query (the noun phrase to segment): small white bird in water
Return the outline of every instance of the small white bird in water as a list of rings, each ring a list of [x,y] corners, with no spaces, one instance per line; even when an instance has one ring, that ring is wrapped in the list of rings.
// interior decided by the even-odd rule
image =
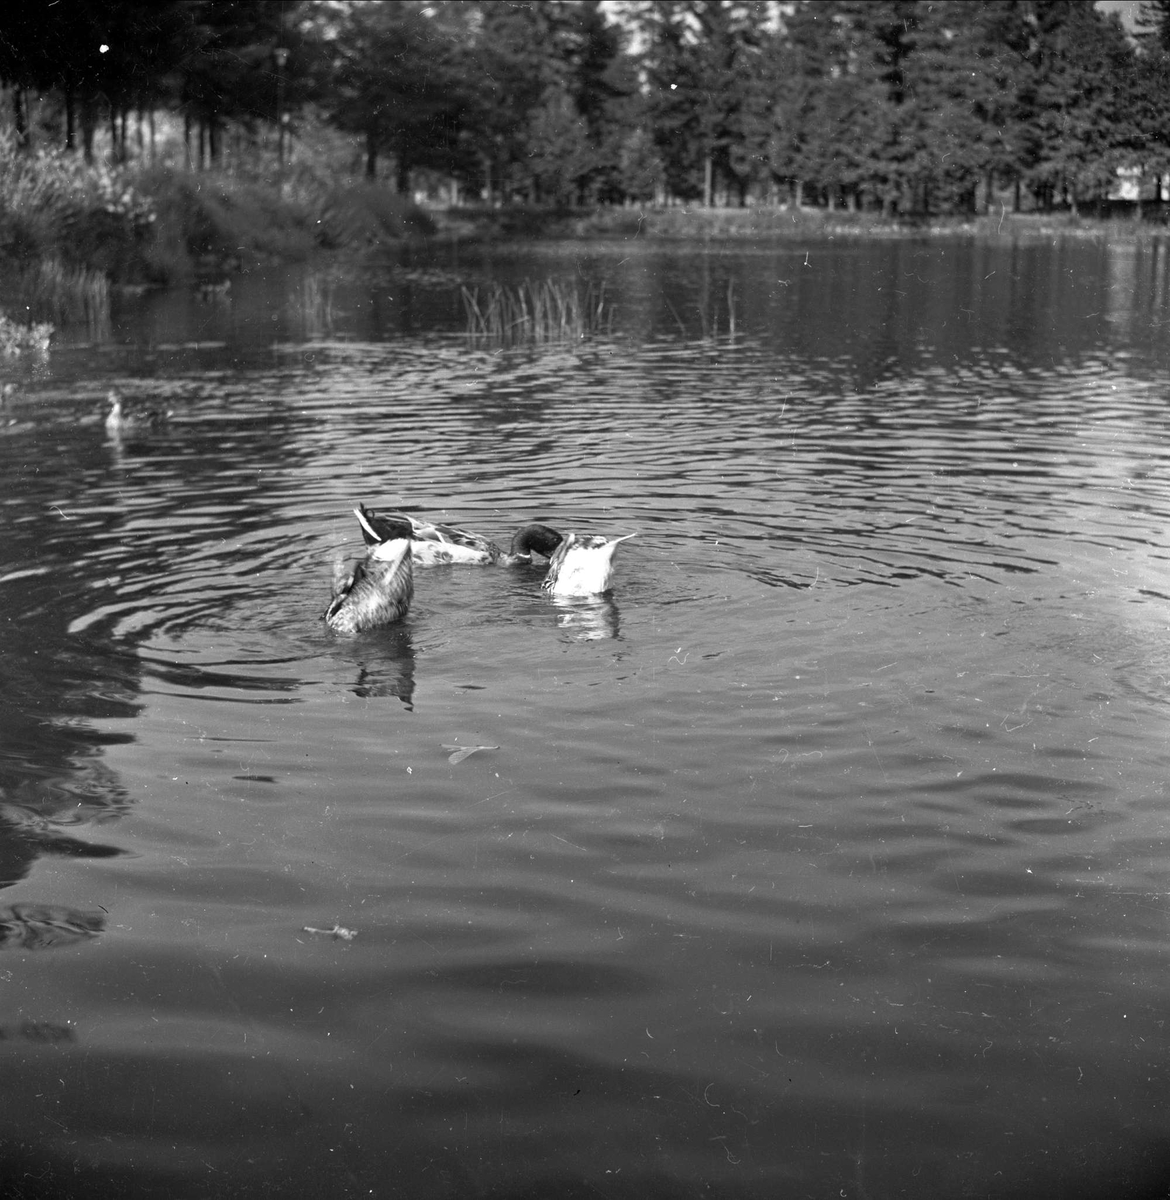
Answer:
[[[599,595],[609,590],[612,578],[614,556],[620,543],[637,535],[632,534],[610,539],[593,535],[568,534],[553,553],[550,561],[549,570],[542,587],[555,596],[583,596]]]

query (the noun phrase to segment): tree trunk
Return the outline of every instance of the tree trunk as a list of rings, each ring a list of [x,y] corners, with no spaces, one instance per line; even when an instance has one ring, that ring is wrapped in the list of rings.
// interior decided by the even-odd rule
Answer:
[[[65,108],[65,149],[72,152],[75,148],[75,122],[74,99],[72,91],[67,91],[64,98]]]
[[[395,189],[398,194],[405,196],[410,194],[411,188],[411,167],[409,159],[400,149],[395,156]]]
[[[712,157],[710,153],[705,156],[704,167],[703,205],[708,208],[712,206],[712,184],[713,168]]]
[[[82,99],[80,115],[81,123],[84,160],[88,166],[94,163],[94,153],[93,148],[95,125],[92,99],[87,96]]]
[[[30,137],[29,133],[24,89],[18,86],[13,88],[12,96],[15,144],[18,151],[27,151],[30,147]]]

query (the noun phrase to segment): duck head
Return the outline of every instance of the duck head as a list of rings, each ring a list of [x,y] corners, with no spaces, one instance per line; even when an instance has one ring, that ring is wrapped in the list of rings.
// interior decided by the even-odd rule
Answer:
[[[551,557],[563,540],[563,535],[549,526],[537,523],[524,525],[514,536],[510,548],[509,559],[530,559],[533,551],[545,557]]]

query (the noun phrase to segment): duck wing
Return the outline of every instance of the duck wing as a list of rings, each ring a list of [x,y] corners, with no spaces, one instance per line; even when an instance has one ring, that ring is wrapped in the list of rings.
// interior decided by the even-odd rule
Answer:
[[[410,539],[400,538],[380,543],[372,548],[366,559],[356,565],[348,577],[341,581],[324,615],[325,623],[337,632],[354,633],[387,625],[406,617],[413,595],[413,580]]]

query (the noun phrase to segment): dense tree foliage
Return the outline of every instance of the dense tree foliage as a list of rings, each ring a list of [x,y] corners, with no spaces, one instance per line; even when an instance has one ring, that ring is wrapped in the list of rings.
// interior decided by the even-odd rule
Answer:
[[[0,14],[0,76],[17,145],[30,141],[30,101],[52,115],[63,147],[123,160],[138,152],[127,132],[131,118],[168,112],[181,120],[191,165],[216,165],[226,129],[259,141],[314,114],[359,142],[367,175],[385,174],[401,192],[441,177],[473,199],[567,204],[675,199],[737,205],[788,201],[901,213],[972,211],[999,203],[1076,209],[1106,197],[1122,168],[1145,175],[1148,193],[1170,168],[1170,0],[1145,0],[1136,37],[1087,0],[632,0],[605,6],[597,0],[154,0],[9,0]]]
[[[392,157],[398,190],[408,191],[411,171],[424,165],[442,170],[455,167],[454,153],[467,108],[455,39],[416,5],[389,3],[333,6],[329,19],[318,31],[316,65],[317,93],[331,119],[341,129],[360,135],[364,143],[367,178],[375,178],[380,153]]]

